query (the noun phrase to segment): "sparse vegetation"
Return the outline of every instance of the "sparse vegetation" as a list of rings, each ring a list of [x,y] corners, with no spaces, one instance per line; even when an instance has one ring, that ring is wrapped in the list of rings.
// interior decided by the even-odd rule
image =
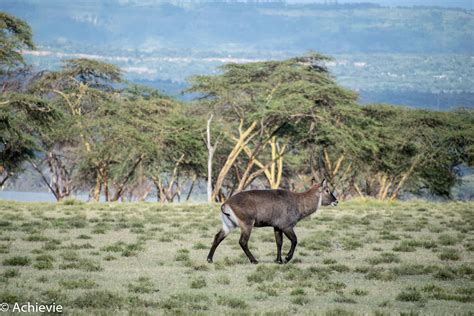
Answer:
[[[456,261],[460,259],[460,254],[458,250],[453,248],[446,248],[441,251],[439,255],[439,258],[444,261],[450,260],[452,261]]]
[[[29,257],[23,256],[15,256],[3,260],[3,265],[8,266],[26,266],[31,264],[31,260]]]
[[[206,287],[207,285],[206,281],[204,277],[201,276],[196,278],[191,281],[190,286],[193,289],[200,289]]]
[[[35,204],[0,202],[0,215],[8,220],[8,227],[21,227],[21,230],[7,229],[1,231],[3,251],[0,255],[2,270],[0,274],[0,301],[49,300],[64,304],[73,315],[85,310],[93,314],[126,313],[133,309],[145,314],[247,314],[251,312],[287,315],[317,310],[321,315],[387,315],[392,313],[441,314],[468,314],[474,301],[472,252],[463,245],[472,241],[460,223],[472,220],[471,203],[443,203],[405,202],[389,203],[353,200],[334,208],[325,208],[311,219],[300,223],[296,228],[304,246],[297,248],[294,263],[285,265],[275,264],[276,247],[269,229],[255,229],[250,240],[250,247],[261,260],[257,266],[249,264],[238,243],[239,234],[234,232],[225,240],[216,253],[214,264],[208,264],[205,259],[215,229],[220,226],[217,205],[159,205],[147,203],[127,204],[88,204],[87,212],[82,204]],[[422,229],[407,233],[405,229],[422,221],[429,214],[429,223]],[[107,223],[103,234],[93,234],[99,222]],[[395,250],[398,246],[407,247],[410,251]],[[10,216],[11,212],[22,213],[21,217]],[[288,251],[289,244],[285,239],[284,252]],[[37,229],[53,223],[48,229]]]

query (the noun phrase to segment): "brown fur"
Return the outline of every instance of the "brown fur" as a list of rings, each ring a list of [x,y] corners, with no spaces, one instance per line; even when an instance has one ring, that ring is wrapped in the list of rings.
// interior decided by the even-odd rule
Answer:
[[[236,225],[240,227],[241,235],[239,242],[244,252],[252,263],[257,263],[257,261],[251,253],[247,245],[253,227],[263,227],[270,226],[274,228],[275,237],[277,245],[277,257],[276,262],[283,263],[281,256],[282,235],[284,234],[291,240],[291,248],[286,258],[286,262],[290,261],[296,248],[297,240],[293,227],[302,219],[317,211],[320,197],[321,197],[321,205],[337,204],[337,200],[327,187],[325,180],[323,183],[315,185],[305,192],[297,193],[285,190],[252,190],[239,193],[229,198],[221,207],[222,212],[223,228],[216,235],[207,259],[209,263],[212,262],[215,250],[220,243]]]

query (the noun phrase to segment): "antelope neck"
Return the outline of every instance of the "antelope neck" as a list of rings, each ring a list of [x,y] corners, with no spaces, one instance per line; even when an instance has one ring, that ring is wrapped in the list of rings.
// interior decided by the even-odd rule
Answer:
[[[310,215],[319,209],[322,203],[322,193],[318,192],[321,185],[315,185],[305,192],[302,193],[298,193],[299,197],[299,207],[298,207],[301,219]]]

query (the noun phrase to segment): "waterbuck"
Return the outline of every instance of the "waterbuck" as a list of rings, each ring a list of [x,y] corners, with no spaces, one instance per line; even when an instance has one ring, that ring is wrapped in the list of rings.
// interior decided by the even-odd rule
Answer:
[[[273,227],[277,246],[277,257],[275,262],[280,263],[284,263],[281,256],[281,251],[283,240],[283,233],[291,240],[291,247],[285,259],[285,263],[289,262],[292,258],[297,244],[297,238],[293,229],[296,224],[302,219],[317,211],[321,205],[329,205],[336,206],[338,202],[333,192],[329,190],[326,179],[320,184],[316,184],[304,193],[297,193],[284,190],[254,190],[241,192],[229,198],[221,207],[221,218],[223,227],[215,236],[214,241],[207,258],[208,263],[212,263],[215,250],[225,237],[235,228],[239,225],[241,233],[239,244],[251,262],[255,264],[258,262],[248,248],[248,241],[253,227],[264,227],[269,226]]]

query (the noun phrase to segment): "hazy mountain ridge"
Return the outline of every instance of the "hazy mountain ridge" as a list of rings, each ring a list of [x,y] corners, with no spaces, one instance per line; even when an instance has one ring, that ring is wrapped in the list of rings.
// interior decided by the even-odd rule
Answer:
[[[128,79],[158,85],[165,82],[166,90],[177,91],[190,75],[216,73],[220,64],[227,62],[243,62],[266,59],[283,59],[315,50],[336,57],[336,62],[330,67],[340,83],[365,94],[364,101],[383,101],[396,104],[402,100],[415,100],[415,106],[442,108],[445,101],[446,108],[456,106],[473,106],[474,83],[472,78],[474,43],[474,15],[472,10],[433,7],[399,8],[382,7],[378,4],[395,5],[417,4],[417,1],[381,1],[377,3],[323,4],[311,4],[272,2],[235,2],[181,1],[177,2],[108,0],[67,2],[55,0],[26,0],[18,1],[7,0],[0,2],[0,9],[26,20],[33,28],[35,41],[39,50],[26,56],[37,69],[57,68],[60,59],[81,56],[96,58],[119,65],[125,71]],[[402,94],[412,94],[407,98]]]
[[[472,11],[434,8],[386,8],[365,4],[351,4],[332,7],[314,4],[256,3],[189,3],[177,6],[170,3],[150,4],[141,6],[113,1],[101,1],[95,4],[87,1],[72,3],[53,1],[29,1],[15,2],[7,0],[0,5],[1,9],[25,19],[33,26],[37,42],[44,44],[55,44],[59,45],[79,43],[93,45],[145,50],[158,50],[164,48],[237,49],[279,50],[297,52],[313,49],[327,53],[379,52],[429,53],[472,53],[474,37],[471,31],[474,27]]]

